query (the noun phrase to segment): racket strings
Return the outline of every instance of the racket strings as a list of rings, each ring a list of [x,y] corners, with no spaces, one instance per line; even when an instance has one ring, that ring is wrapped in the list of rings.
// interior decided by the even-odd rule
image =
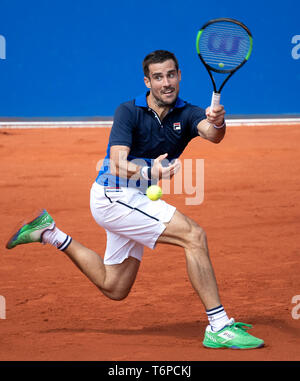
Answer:
[[[198,44],[199,51],[204,61],[213,69],[218,71],[221,70],[226,70],[231,71],[242,63],[245,59],[251,47],[251,40],[246,30],[242,27],[236,24],[229,22],[217,22],[209,25],[203,29]]]

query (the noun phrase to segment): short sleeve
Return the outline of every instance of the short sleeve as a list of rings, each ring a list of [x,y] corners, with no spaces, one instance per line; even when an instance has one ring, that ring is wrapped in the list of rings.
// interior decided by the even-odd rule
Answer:
[[[190,131],[192,139],[193,138],[199,135],[197,127],[198,123],[205,119],[206,119],[206,114],[204,109],[200,107],[196,106],[190,106],[189,119]]]
[[[131,147],[132,141],[133,130],[135,125],[135,119],[134,110],[130,110],[129,106],[125,104],[121,104],[116,110],[114,116],[113,123],[110,134],[109,141],[110,146],[117,145],[122,145],[126,146]]]

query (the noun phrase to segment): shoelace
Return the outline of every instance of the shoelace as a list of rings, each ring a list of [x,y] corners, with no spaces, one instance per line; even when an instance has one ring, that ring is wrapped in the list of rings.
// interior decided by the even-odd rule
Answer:
[[[240,322],[236,322],[229,326],[235,329],[237,329],[241,330],[242,335],[243,334],[247,334],[247,330],[252,328],[252,325],[250,324],[248,324]]]

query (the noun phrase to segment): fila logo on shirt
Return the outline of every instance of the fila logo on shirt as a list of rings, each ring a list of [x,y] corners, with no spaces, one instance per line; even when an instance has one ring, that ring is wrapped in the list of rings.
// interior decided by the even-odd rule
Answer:
[[[181,123],[179,122],[175,122],[177,123],[173,123],[173,130],[176,131],[181,131]]]

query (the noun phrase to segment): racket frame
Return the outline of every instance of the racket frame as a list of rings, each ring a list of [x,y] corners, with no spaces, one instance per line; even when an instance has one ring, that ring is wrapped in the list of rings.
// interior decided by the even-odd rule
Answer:
[[[227,82],[237,70],[243,66],[248,60],[252,52],[253,44],[253,38],[251,33],[249,29],[241,22],[237,20],[230,18],[216,18],[218,19],[213,19],[204,24],[198,32],[196,40],[196,49],[199,57],[201,61],[205,67],[211,79],[213,86],[214,91],[213,95],[213,99],[215,99],[215,102],[212,101],[212,105],[213,103],[218,104],[220,97],[219,95],[217,96],[218,100],[216,99],[215,94],[220,94],[223,88]],[[219,22],[229,22],[234,23],[242,27],[247,33],[249,37],[250,43],[249,49],[247,54],[243,61],[237,66],[233,69],[228,70],[224,69],[217,69],[212,67],[206,63],[201,54],[199,48],[199,42],[204,29],[208,26],[212,24]],[[222,83],[218,90],[216,86],[215,80],[211,71],[223,74],[229,73],[229,74]]]

